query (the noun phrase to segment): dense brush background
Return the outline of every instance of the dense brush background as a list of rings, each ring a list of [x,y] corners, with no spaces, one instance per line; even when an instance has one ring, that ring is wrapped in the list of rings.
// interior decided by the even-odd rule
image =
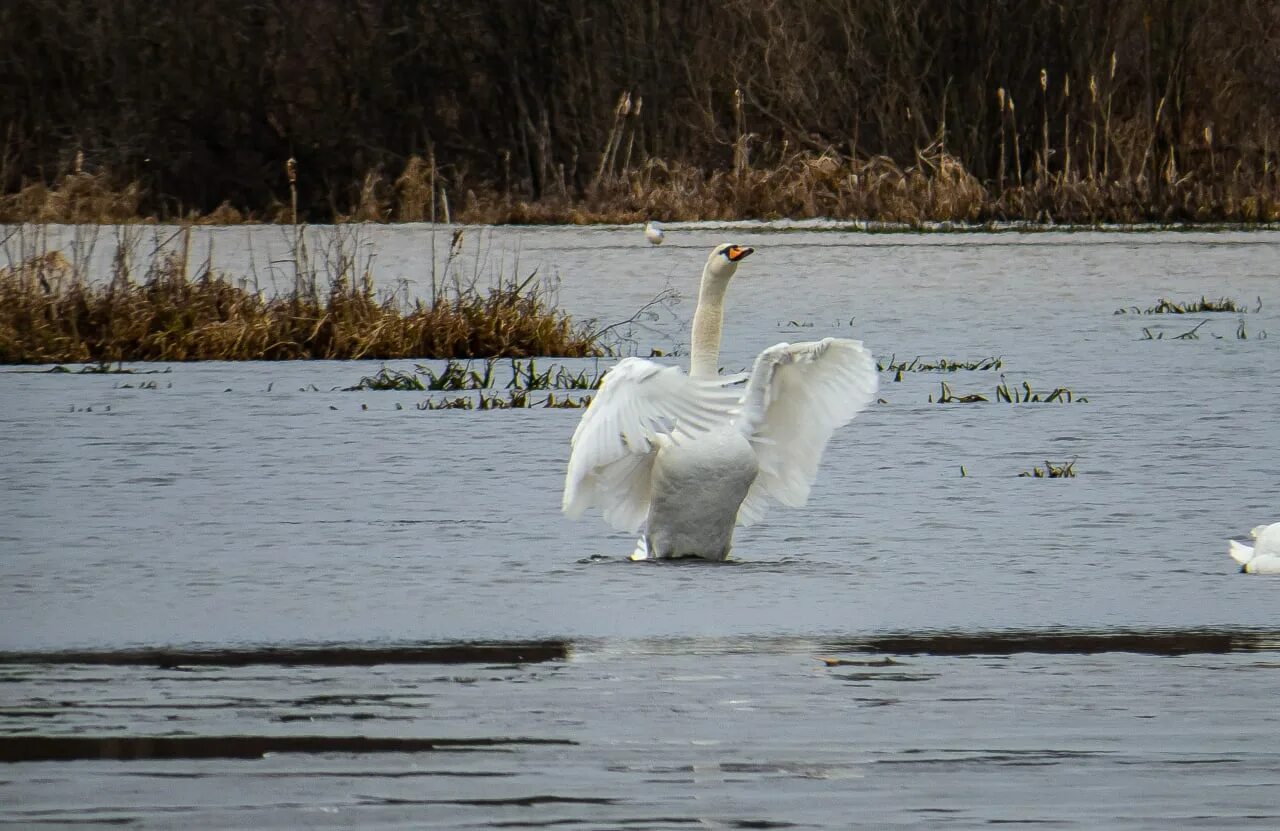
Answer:
[[[297,158],[300,215],[309,218],[421,219],[452,199],[454,217],[538,220],[537,212],[514,203],[589,204],[591,194],[612,193],[635,215],[874,213],[876,205],[822,194],[861,186],[854,177],[892,168],[900,178],[913,170],[982,191],[953,214],[964,219],[1064,210],[1072,201],[1039,198],[1032,190],[1093,181],[1089,211],[1104,214],[1117,182],[1136,206],[1132,217],[1194,218],[1201,201],[1226,218],[1267,218],[1266,208],[1239,206],[1237,194],[1275,194],[1280,114],[1280,2],[1269,0],[731,0],[716,3],[643,0],[239,0],[167,3],[150,0],[5,0],[0,6],[0,187],[10,197],[36,185],[54,186],[66,175],[108,174],[125,195],[120,212],[170,217],[227,207],[279,220],[290,195],[283,159]],[[792,173],[743,191],[742,176],[763,169]],[[681,206],[678,192],[711,182],[710,200]],[[736,175],[735,186],[717,190],[716,174]],[[664,200],[645,200],[644,191],[666,187]],[[788,199],[765,198],[790,186]]]

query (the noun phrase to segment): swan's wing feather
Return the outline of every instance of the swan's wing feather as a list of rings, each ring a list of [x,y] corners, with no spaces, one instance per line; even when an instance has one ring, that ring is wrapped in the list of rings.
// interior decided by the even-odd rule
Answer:
[[[754,371],[768,374],[757,382],[767,383],[762,400],[763,412],[750,438],[757,455],[760,471],[738,513],[738,524],[751,525],[763,518],[770,498],[786,506],[801,506],[807,501],[824,449],[835,430],[846,424],[874,400],[878,387],[878,374],[873,356],[856,340],[828,338],[821,341],[778,345],[765,350],[757,359]]]
[[[1228,540],[1228,552],[1232,559],[1242,565],[1246,564],[1254,557],[1254,548],[1243,544],[1235,540]]]
[[[606,521],[619,530],[636,532],[648,513],[650,472],[658,438],[678,428],[685,433],[700,433],[728,422],[735,411],[741,391],[733,387],[742,376],[722,376],[692,379],[681,370],[638,358],[623,359],[608,372],[573,434],[561,509],[576,519],[592,506],[601,506]]]

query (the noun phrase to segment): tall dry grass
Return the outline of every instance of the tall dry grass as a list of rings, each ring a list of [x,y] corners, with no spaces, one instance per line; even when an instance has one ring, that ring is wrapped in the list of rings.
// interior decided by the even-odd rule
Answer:
[[[539,199],[490,186],[448,182],[421,157],[413,156],[394,180],[378,171],[365,174],[352,212],[337,215],[338,222],[458,222],[470,224],[573,224],[746,219],[827,218],[910,224],[939,222],[976,223],[1025,221],[1049,224],[1218,223],[1280,223],[1280,181],[1272,161],[1257,169],[1239,163],[1220,176],[1184,170],[1172,151],[1159,166],[1142,175],[1110,177],[1088,166],[1054,169],[1043,162],[1057,155],[1053,147],[1039,149],[1032,169],[1018,167],[994,181],[983,182],[936,141],[919,150],[910,164],[901,164],[886,156],[863,158],[844,156],[835,150],[794,152],[769,165],[736,161],[733,168],[707,170],[681,162],[651,158],[622,164],[575,197],[560,189]],[[81,223],[161,222],[165,217],[138,213],[140,186],[135,182],[116,189],[105,174],[68,175],[55,187],[32,185],[0,201],[0,222]],[[292,223],[294,214],[286,202],[275,202],[261,213],[241,212],[224,203],[208,214],[187,213],[181,220],[191,224]],[[1106,153],[1099,165],[1141,171],[1142,141],[1130,133],[1113,134],[1104,126]],[[1089,137],[1098,125],[1087,124],[1077,134]],[[1017,153],[1016,135],[1009,142]]]
[[[83,250],[71,255],[42,246],[38,235],[19,264],[0,269],[0,363],[23,364],[48,362],[440,358],[558,356],[599,356],[608,351],[587,325],[576,324],[554,306],[551,288],[534,277],[501,279],[497,285],[483,289],[460,280],[441,280],[428,298],[406,300],[396,294],[375,292],[369,271],[357,268],[353,257],[338,258],[339,266],[321,276],[311,267],[298,267],[292,288],[269,296],[248,279],[234,279],[213,269],[207,261],[192,268],[189,228],[176,248],[156,253],[137,275],[128,246],[117,244],[111,278],[102,283],[88,280]]]

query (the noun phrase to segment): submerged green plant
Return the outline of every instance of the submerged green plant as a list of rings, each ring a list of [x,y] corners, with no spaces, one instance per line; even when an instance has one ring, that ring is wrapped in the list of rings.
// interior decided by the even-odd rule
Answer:
[[[1199,330],[1210,321],[1206,318],[1191,329],[1168,338],[1172,340],[1200,340]],[[1165,339],[1165,333],[1161,331],[1153,332],[1149,327],[1142,327],[1143,336],[1140,340],[1158,340]],[[1234,334],[1236,340],[1246,340],[1250,338],[1244,321],[1240,320]],[[1267,335],[1266,330],[1260,330],[1255,336],[1256,340],[1266,339]],[[1213,332],[1207,333],[1215,339],[1221,340],[1225,337]]]
[[[1008,403],[1087,403],[1088,399],[1083,396],[1076,396],[1069,388],[1057,387],[1047,392],[1036,392],[1026,380],[1019,386],[1010,387],[1002,378],[1001,383],[995,388],[995,402]],[[940,382],[941,390],[937,398],[930,394],[929,401],[937,404],[987,402],[991,400],[978,393],[957,395],[946,382]]]
[[[1021,385],[1010,388],[1003,379],[996,389],[996,398],[997,402],[1014,403],[1087,403],[1088,399],[1083,396],[1075,396],[1070,389],[1063,387],[1057,387],[1046,393],[1035,392],[1028,382],[1024,380]]]
[[[989,400],[985,397],[977,393],[957,396],[953,393],[949,385],[945,382],[941,382],[941,391],[936,403],[932,395],[929,396],[929,401],[934,403],[942,404],[953,403],[970,403],[985,402]]]
[[[1246,313],[1249,309],[1230,298],[1223,297],[1216,300],[1211,300],[1202,295],[1199,299],[1179,303],[1160,297],[1156,305],[1144,309],[1134,306],[1118,309],[1113,313],[1117,315],[1132,314],[1150,315],[1159,314],[1190,314],[1212,312]],[[1259,296],[1254,312],[1261,311],[1262,302]]]
[[[932,371],[949,372],[955,372],[961,370],[974,370],[979,371],[1000,369],[1003,363],[1002,358],[993,356],[970,361],[953,360],[944,358],[939,358],[936,363],[922,362],[919,356],[909,361],[896,361],[896,354],[886,363],[877,363],[877,369],[881,371],[890,370],[898,373],[905,372],[928,372]]]
[[[1075,478],[1074,464],[1076,460],[1072,459],[1069,463],[1055,464],[1046,459],[1044,469],[1034,465],[1030,471],[1024,471],[1018,474],[1019,477],[1042,478]]]
[[[877,370],[882,371],[889,370],[894,372],[894,382],[902,382],[904,372],[955,372],[963,370],[981,371],[1000,369],[1003,364],[1002,358],[995,356],[969,361],[952,360],[940,357],[936,363],[922,362],[918,356],[910,361],[897,361],[894,354],[887,363],[877,362]]]
[[[425,391],[427,388],[417,373],[389,369],[383,366],[375,375],[362,377],[356,385],[344,388],[347,391],[375,390],[382,391],[388,390],[401,391]]]
[[[508,389],[505,393],[488,393],[481,392],[476,396],[461,396],[450,398],[428,399],[416,405],[417,410],[444,410],[449,409],[482,410],[528,409],[537,407],[548,408],[576,409],[585,407],[591,402],[591,396],[567,396],[557,399],[553,392],[543,399],[537,401],[525,390]]]
[[[348,391],[375,390],[418,391],[475,391],[492,389],[495,385],[496,358],[484,361],[480,370],[473,369],[471,361],[463,362],[451,360],[438,372],[428,366],[416,365],[413,371],[392,370],[384,367],[372,376],[365,376],[354,386],[343,388]],[[600,388],[604,373],[598,367],[593,370],[587,369],[574,373],[562,365],[554,365],[544,371],[539,371],[534,360],[510,359],[511,377],[506,386],[507,390],[528,391],[559,389],[576,389],[587,390]]]

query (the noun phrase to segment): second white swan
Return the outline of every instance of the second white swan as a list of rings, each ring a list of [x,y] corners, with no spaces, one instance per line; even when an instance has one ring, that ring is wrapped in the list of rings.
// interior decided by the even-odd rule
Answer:
[[[563,512],[574,519],[596,505],[614,528],[641,535],[632,559],[695,557],[721,561],[729,557],[735,524],[750,525],[764,517],[769,500],[798,507],[806,503],[824,448],[833,433],[874,400],[879,381],[874,359],[858,340],[832,338],[797,344],[779,343],[758,354],[744,390],[741,376],[717,375],[725,293],[739,263],[753,252],[753,248],[724,243],[713,250],[704,268],[693,322],[689,374],[642,358],[626,358],[609,371],[574,433],[562,501]]]
[[[1245,573],[1280,574],[1280,522],[1255,527],[1249,532],[1255,545],[1249,546],[1231,539],[1228,543],[1228,553],[1241,567],[1241,571]]]

